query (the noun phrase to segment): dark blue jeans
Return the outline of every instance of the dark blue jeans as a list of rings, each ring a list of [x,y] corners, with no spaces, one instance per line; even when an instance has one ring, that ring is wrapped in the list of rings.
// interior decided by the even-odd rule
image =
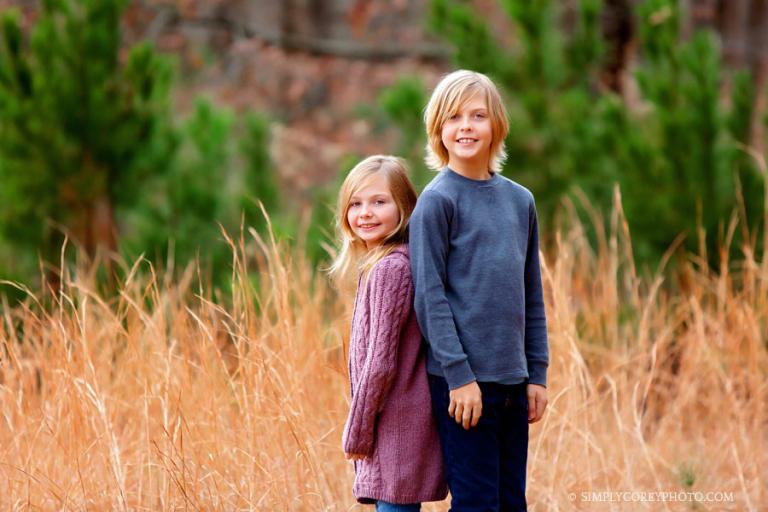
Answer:
[[[466,430],[448,415],[449,390],[445,379],[430,375],[429,379],[433,409],[440,437],[448,484],[452,497],[451,512],[502,512],[527,510],[525,497],[528,431],[526,383],[507,385],[480,382],[483,406],[481,418],[477,426]]]
[[[380,500],[376,502],[376,512],[418,512],[421,510],[421,506],[419,503],[415,504],[410,504],[404,505],[394,504]]]

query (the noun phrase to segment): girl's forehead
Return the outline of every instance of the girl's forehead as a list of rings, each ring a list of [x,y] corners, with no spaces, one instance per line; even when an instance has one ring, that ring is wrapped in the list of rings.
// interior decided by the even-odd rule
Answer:
[[[373,194],[390,193],[390,188],[389,181],[386,175],[380,172],[376,172],[362,179],[352,191],[352,196],[363,194]]]

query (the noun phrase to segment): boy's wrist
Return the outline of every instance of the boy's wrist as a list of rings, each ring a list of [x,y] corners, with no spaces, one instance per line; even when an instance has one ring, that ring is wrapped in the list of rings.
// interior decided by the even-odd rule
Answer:
[[[547,375],[547,363],[529,363],[528,366],[529,377],[528,382],[530,384],[536,384],[541,386],[546,387]]]
[[[448,366],[443,367],[444,376],[450,390],[452,390],[470,383],[477,380],[467,360],[465,360]]]

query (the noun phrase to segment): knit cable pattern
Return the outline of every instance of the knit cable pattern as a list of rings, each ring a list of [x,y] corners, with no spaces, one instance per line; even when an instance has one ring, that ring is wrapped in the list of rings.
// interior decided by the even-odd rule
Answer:
[[[363,290],[357,289],[356,303],[359,310],[353,322],[350,344],[350,378],[352,386],[352,396],[350,410],[343,437],[343,445],[346,453],[371,455],[374,447],[374,428],[377,413],[383,408],[390,387],[395,377],[400,334],[409,314],[413,291],[409,260],[401,254],[393,253],[378,262],[371,270]]]

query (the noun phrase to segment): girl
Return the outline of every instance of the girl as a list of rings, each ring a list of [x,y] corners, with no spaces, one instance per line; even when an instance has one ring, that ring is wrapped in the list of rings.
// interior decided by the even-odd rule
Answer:
[[[410,223],[410,246],[417,318],[429,346],[427,363],[435,417],[438,425],[454,512],[526,510],[525,488],[529,424],[540,420],[547,404],[546,375],[548,363],[548,344],[539,259],[537,217],[533,195],[521,185],[499,175],[505,156],[504,141],[508,131],[506,113],[497,88],[487,76],[462,69],[446,76],[437,86],[425,110],[428,163],[438,174],[423,191]]]
[[[407,224],[416,202],[416,194],[407,176],[403,160],[390,156],[370,156],[353,168],[342,185],[338,201],[337,220],[341,249],[331,268],[332,277],[342,279],[353,267],[359,271],[349,350],[349,372],[351,388],[351,405],[343,436],[343,447],[347,458],[355,462],[354,495],[360,503],[375,503],[377,511],[418,511],[420,502],[442,500],[448,494],[443,477],[438,434],[430,408],[430,397],[420,333],[412,305],[413,293],[407,243]]]

